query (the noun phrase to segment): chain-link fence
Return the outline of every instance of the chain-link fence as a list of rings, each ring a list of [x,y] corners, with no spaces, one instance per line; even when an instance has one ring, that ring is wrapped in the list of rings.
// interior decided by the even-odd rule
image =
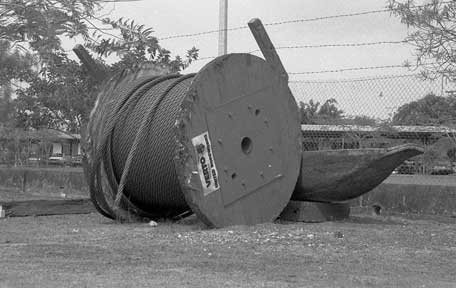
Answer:
[[[452,123],[456,123],[456,99],[454,95],[456,84],[440,80],[425,80],[417,75],[398,75],[390,76],[340,80],[298,81],[290,81],[290,87],[300,106],[305,151],[317,150],[387,148],[407,143],[411,143],[424,148],[424,153],[407,160],[394,171],[395,174],[416,174],[453,175],[456,171],[456,135]]]

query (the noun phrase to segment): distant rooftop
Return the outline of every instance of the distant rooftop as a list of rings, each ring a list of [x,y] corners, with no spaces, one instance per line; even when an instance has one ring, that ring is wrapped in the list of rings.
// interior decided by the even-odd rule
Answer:
[[[445,126],[377,126],[345,125],[309,125],[301,125],[301,130],[305,136],[328,136],[329,133],[332,136],[339,136],[342,134],[350,132],[365,133],[376,133],[393,135],[396,134],[403,135],[424,137],[431,136],[440,136],[445,135],[452,136],[456,136],[456,130]]]
[[[48,141],[60,141],[65,140],[63,141],[80,140],[80,134],[73,134],[58,130],[45,128],[41,129],[33,130],[28,130],[28,131],[18,128],[11,130],[6,129],[0,127],[0,139],[4,139],[17,137],[18,139],[27,140],[25,139],[34,140],[40,140],[45,139]]]

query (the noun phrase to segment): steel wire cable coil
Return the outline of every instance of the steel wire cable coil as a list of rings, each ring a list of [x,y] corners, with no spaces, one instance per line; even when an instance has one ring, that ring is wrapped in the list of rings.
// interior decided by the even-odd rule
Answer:
[[[94,150],[89,163],[88,175],[91,188],[91,198],[99,212],[108,217],[124,219],[131,216],[132,212],[135,216],[146,217],[168,216],[177,215],[189,209],[180,189],[173,162],[173,157],[176,143],[173,134],[173,126],[180,110],[179,106],[195,74],[187,75],[169,75],[161,77],[142,77],[134,80],[126,79],[114,88],[106,89],[99,98],[94,112],[100,115],[91,118],[89,129]],[[118,202],[115,201],[116,195],[120,197]]]

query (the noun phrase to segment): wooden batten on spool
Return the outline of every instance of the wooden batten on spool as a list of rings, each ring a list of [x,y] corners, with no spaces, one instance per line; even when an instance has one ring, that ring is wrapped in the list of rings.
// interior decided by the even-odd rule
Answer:
[[[87,51],[82,45],[78,44],[73,49],[74,52],[80,60],[85,66],[88,70],[90,75],[100,82],[104,80],[105,80],[106,76],[105,73],[101,68],[94,60]]]

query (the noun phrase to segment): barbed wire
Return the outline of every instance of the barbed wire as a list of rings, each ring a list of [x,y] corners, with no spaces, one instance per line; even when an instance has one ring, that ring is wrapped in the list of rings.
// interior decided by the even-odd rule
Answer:
[[[398,41],[380,41],[374,42],[352,43],[340,43],[328,44],[306,45],[284,46],[279,46],[274,49],[280,50],[285,49],[297,49],[318,48],[322,48],[343,47],[359,47],[366,46],[383,45],[411,43],[407,40],[400,40]],[[250,52],[251,53],[260,51],[261,50],[257,49]]]
[[[406,68],[408,67],[403,64],[399,65],[391,65],[375,66],[359,67],[345,68],[329,70],[312,71],[296,72],[288,72],[289,75],[304,75],[315,74],[330,73],[334,73],[350,71],[372,70],[380,69],[399,68]]]
[[[297,23],[312,22],[324,20],[335,19],[375,14],[389,12],[393,12],[389,9],[380,9],[378,10],[365,11],[325,16],[316,17],[310,18],[306,18],[290,20],[279,21],[277,22],[265,23],[264,26],[274,26],[288,24]],[[181,34],[173,35],[157,38],[159,40],[165,40],[181,38],[185,38],[201,36],[211,34],[217,33],[223,31],[232,31],[248,29],[248,25],[246,25],[236,27],[224,29],[217,29],[199,32],[195,33]],[[428,4],[418,5],[411,7],[412,9],[416,9],[428,6],[433,5],[433,2]],[[445,1],[439,4],[446,4],[451,3],[454,1]]]
[[[420,77],[421,74],[417,73],[412,73],[414,74],[397,74],[383,75],[366,77],[356,78],[330,79],[332,80],[291,80],[288,82],[293,83],[299,83],[320,84],[333,84],[342,83],[363,82],[367,81],[384,80],[403,78],[415,78]]]
[[[221,31],[230,31],[243,30],[248,28],[249,27],[245,25],[243,26],[236,27],[224,29],[220,29],[205,31],[201,32],[184,34],[167,36],[165,37],[157,38],[157,40],[166,40],[180,38],[187,38],[192,37],[205,35],[217,33]]]
[[[208,57],[204,57],[198,58],[194,60],[193,61],[193,62],[197,61],[208,60],[217,58],[219,56],[206,56]]]
[[[340,43],[328,44],[306,45],[284,46],[275,47],[275,50],[298,49],[319,48],[327,48],[350,47],[361,47],[365,46],[384,45],[389,45],[411,43],[407,40],[399,40],[397,41],[380,41],[374,42],[352,43]],[[218,56],[208,56],[200,58],[194,61],[206,60],[215,58]],[[262,52],[259,48],[245,53],[253,54],[252,53]]]
[[[341,18],[358,16],[374,14],[382,13],[390,11],[389,9],[378,9],[380,10],[375,10],[359,12],[350,13],[334,15],[327,16],[323,16],[311,18],[303,19],[288,20],[277,22],[273,22],[264,24],[264,26],[270,26],[281,25],[285,24],[296,23],[311,22],[324,20]]]
[[[396,44],[400,44],[411,43],[407,40],[399,40],[397,41],[379,41],[373,42],[351,43],[341,43],[327,44],[305,45],[285,46],[281,46],[275,47],[276,50],[297,49],[321,48],[326,48],[349,47],[360,47],[367,46]],[[219,56],[204,56],[193,61],[197,61],[213,59]],[[245,53],[251,53],[249,54],[260,52],[262,51],[260,49],[256,49]]]
[[[336,47],[355,47],[379,45],[398,44],[408,43],[410,41],[404,40],[398,41],[381,41],[357,43],[341,43],[309,45],[280,46],[276,48],[277,50],[290,49],[325,48]],[[264,24],[267,26],[281,25],[289,23],[307,22],[338,18],[349,17],[379,13],[390,11],[389,9],[382,9],[380,10],[376,10],[342,14],[336,15],[318,17],[303,19],[288,20],[279,22],[275,22]],[[403,64],[401,65],[387,65],[381,66],[359,67],[346,68],[326,70],[314,71],[290,72],[287,74],[294,75],[304,75],[328,73],[333,73],[351,71],[398,68],[403,68],[408,67]],[[208,34],[221,31],[220,29],[218,30],[207,31],[190,34],[176,35],[163,38],[157,38],[161,40],[182,37],[187,37]],[[85,19],[90,25],[101,33],[120,39],[121,38],[113,34],[102,31],[107,29],[99,28],[89,20]],[[206,56],[193,61],[199,61],[216,58],[218,56]],[[237,27],[226,29],[229,31],[244,29],[249,28],[246,26]],[[103,19],[93,15],[93,18],[103,23]],[[427,6],[432,4],[426,4],[413,7],[416,8]],[[257,49],[248,53],[252,53],[258,52],[261,50]],[[453,1],[441,2],[443,3],[449,3]],[[123,28],[128,30],[128,26]]]
[[[288,20],[277,22],[265,23],[264,26],[274,26],[295,23],[311,22],[318,21],[328,19],[333,19],[346,17],[350,17],[362,15],[366,15],[376,13],[380,13],[385,12],[390,10],[386,9],[383,9],[381,10],[376,10],[356,13],[344,14],[328,16],[318,17],[313,18],[301,19]],[[217,33],[221,31],[232,31],[248,29],[248,25],[245,25],[236,27],[224,29],[217,29],[206,31],[201,32],[184,34],[167,36],[166,37],[158,38],[158,40],[164,40],[180,38],[185,38]]]
[[[264,24],[264,26],[274,26],[295,23],[313,22],[317,21],[350,17],[366,15],[389,12],[392,10],[389,9],[378,9],[380,10],[375,10],[350,13],[316,17],[299,19],[289,20],[267,23]],[[205,35],[217,33],[221,31],[233,31],[246,29],[249,27],[246,25],[236,27],[224,29],[216,29],[212,30],[193,33],[173,35],[164,37],[158,37],[157,40],[164,40],[180,38],[185,38]],[[112,34],[103,32],[109,30],[116,30],[112,28],[103,28],[97,27],[90,23],[93,27],[88,29],[94,29],[100,32],[115,38],[120,38]],[[427,6],[433,5],[433,2],[428,4],[419,5],[411,7],[413,9],[421,8]],[[96,16],[92,15],[91,19],[93,18],[102,22],[102,19]],[[121,1],[111,0],[101,1],[102,2],[123,2]],[[439,4],[446,4],[451,3],[454,1],[445,1]],[[3,4],[8,5],[8,3],[1,3],[0,1],[0,5]],[[128,0],[131,1],[141,1],[139,0]],[[128,30],[128,27],[124,27],[124,29]]]

